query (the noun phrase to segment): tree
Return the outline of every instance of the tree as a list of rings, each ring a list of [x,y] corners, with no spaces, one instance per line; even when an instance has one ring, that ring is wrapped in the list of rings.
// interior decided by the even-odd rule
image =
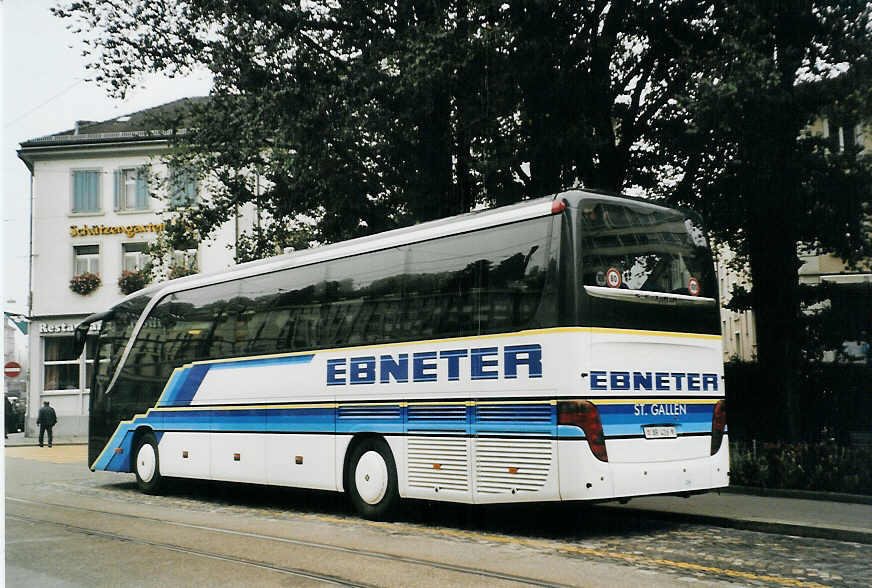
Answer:
[[[243,204],[256,203],[262,212],[260,224],[244,239],[240,259],[263,257],[283,246],[333,241],[467,211],[478,205],[506,204],[576,185],[602,189],[651,188],[670,170],[675,157],[660,130],[680,114],[674,96],[686,94],[695,77],[690,56],[711,49],[716,42],[704,17],[710,5],[682,0],[633,2],[557,3],[479,0],[325,3],[225,0],[183,0],[178,2],[77,0],[54,10],[85,37],[95,80],[120,97],[144,74],[157,71],[179,76],[201,65],[211,70],[215,83],[210,102],[193,104],[184,131],[174,135],[173,163],[218,179],[210,196],[192,208],[178,208],[179,226],[206,237]],[[179,120],[162,122],[166,128],[181,128]]]
[[[686,102],[693,116],[688,133],[673,135],[688,151],[681,160],[683,176],[671,198],[702,210],[719,240],[727,243],[749,264],[752,286],[749,300],[757,322],[757,357],[762,366],[763,390],[771,390],[779,407],[781,437],[795,441],[800,437],[798,391],[803,365],[803,327],[808,319],[801,311],[803,293],[797,278],[799,246],[833,253],[852,263],[872,254],[869,235],[872,194],[872,159],[849,145],[842,149],[808,129],[820,119],[869,121],[872,110],[872,34],[872,8],[866,3],[850,1],[787,0],[771,3],[732,0],[719,6],[710,16],[722,45],[701,59],[709,64],[701,69],[710,71]]]

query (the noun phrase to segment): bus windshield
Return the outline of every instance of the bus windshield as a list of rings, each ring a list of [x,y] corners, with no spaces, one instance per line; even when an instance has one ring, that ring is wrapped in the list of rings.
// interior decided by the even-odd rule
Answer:
[[[127,343],[142,312],[150,300],[151,296],[139,296],[130,300],[122,302],[112,310],[111,314],[102,320],[97,357],[98,365],[95,376],[96,381],[92,385],[92,391],[106,390],[117,367]]]
[[[583,202],[580,218],[582,283],[586,286],[611,288],[712,298],[716,297],[711,255],[699,221],[678,211],[632,202],[615,203],[604,201],[589,200]]]

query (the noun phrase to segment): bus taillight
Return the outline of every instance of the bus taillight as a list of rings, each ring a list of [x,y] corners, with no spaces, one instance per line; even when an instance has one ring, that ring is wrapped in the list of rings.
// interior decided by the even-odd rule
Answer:
[[[587,400],[558,401],[558,425],[573,425],[582,429],[592,452],[597,459],[604,462],[608,461],[602,425],[598,410],[594,404]]]
[[[711,455],[715,455],[718,451],[722,443],[723,437],[726,427],[726,399],[721,399],[716,404],[714,408],[712,422],[711,449]]]

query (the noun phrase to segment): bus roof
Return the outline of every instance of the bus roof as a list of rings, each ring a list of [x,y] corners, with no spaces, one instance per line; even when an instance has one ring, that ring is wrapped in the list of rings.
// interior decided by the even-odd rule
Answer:
[[[122,302],[143,295],[151,295],[159,298],[170,293],[261,274],[409,244],[455,234],[460,234],[484,228],[552,214],[551,203],[558,198],[565,200],[570,207],[576,207],[580,201],[587,199],[613,199],[617,201],[629,200],[656,208],[664,208],[655,202],[597,191],[574,189],[547,196],[493,209],[480,210],[327,245],[302,250],[236,265],[224,271],[192,275],[153,285],[128,295]]]

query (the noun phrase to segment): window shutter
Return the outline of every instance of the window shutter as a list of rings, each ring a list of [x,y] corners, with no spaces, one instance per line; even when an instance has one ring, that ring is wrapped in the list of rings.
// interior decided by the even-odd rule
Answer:
[[[93,171],[85,172],[88,179],[88,199],[87,206],[89,211],[99,211],[99,172]]]
[[[148,187],[147,180],[142,170],[137,171],[136,186],[136,209],[144,209],[148,207]]]
[[[80,212],[83,208],[83,201],[84,191],[83,180],[84,180],[82,172],[74,171],[73,174],[73,212]]]
[[[168,190],[168,204],[172,207],[176,206],[178,202],[178,194],[179,190],[178,179],[178,171],[174,168],[170,167],[168,171],[169,175]]]
[[[187,205],[192,205],[196,201],[197,193],[197,184],[196,180],[193,176],[193,174],[187,174],[187,181],[185,187],[185,200]]]
[[[121,169],[114,170],[114,196],[113,205],[115,211],[120,210],[121,206]]]

